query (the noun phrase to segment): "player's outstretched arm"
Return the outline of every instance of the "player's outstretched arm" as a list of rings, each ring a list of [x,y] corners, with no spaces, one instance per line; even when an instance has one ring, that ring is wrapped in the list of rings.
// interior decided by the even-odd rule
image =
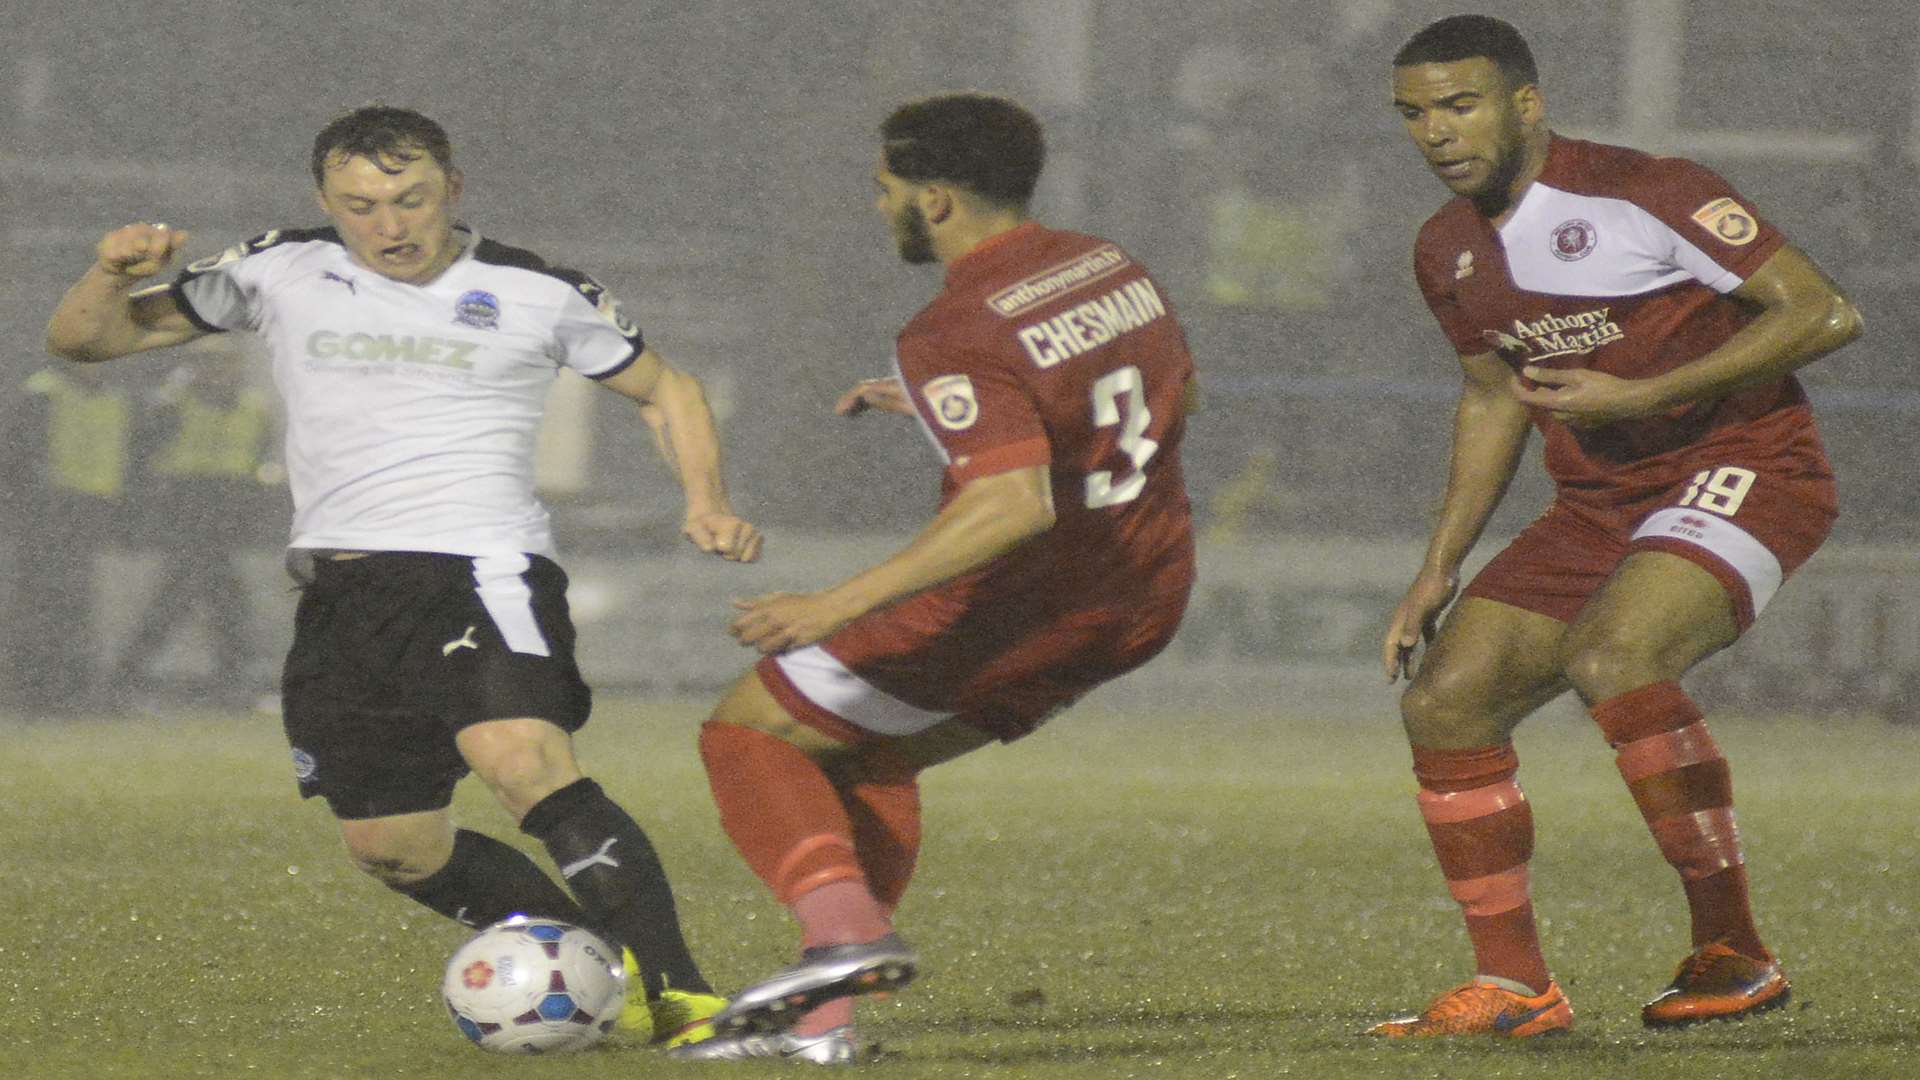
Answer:
[[[1050,529],[1055,519],[1047,466],[1031,466],[976,478],[968,482],[907,547],[882,562],[829,589],[805,594],[774,593],[734,603],[741,613],[729,629],[740,642],[769,654],[818,642],[858,616],[964,574]]]
[[[1394,613],[1382,642],[1382,663],[1389,682],[1413,674],[1413,656],[1423,639],[1430,639],[1441,614],[1457,590],[1459,568],[1506,491],[1518,467],[1530,428],[1527,412],[1511,393],[1512,372],[1496,353],[1462,355],[1463,385],[1456,413],[1448,478],[1441,509],[1421,568]]]
[[[605,386],[637,402],[661,452],[678,477],[687,503],[682,533],[701,550],[732,561],[749,562],[757,560],[763,540],[756,528],[733,512],[722,477],[720,445],[716,425],[702,385],[696,377],[673,367],[648,348],[626,369],[601,381]]]
[[[915,409],[899,377],[888,376],[861,380],[840,396],[835,405],[836,414],[844,416],[856,416],[869,411],[881,411],[910,416],[914,415]]]
[[[104,235],[97,245],[95,262],[64,295],[47,326],[47,349],[55,355],[81,362],[102,361],[142,351],[181,344],[206,334],[183,314],[169,289],[141,289],[142,281],[166,270],[184,248],[189,234],[160,224],[128,224]]]
[[[1561,421],[1586,426],[1657,414],[1689,403],[1717,399],[1739,390],[1776,381],[1857,338],[1864,328],[1861,314],[1835,284],[1804,253],[1789,245],[1777,252],[1730,295],[1757,309],[1759,315],[1715,350],[1659,376],[1634,381],[1584,369],[1558,370],[1527,368],[1524,374],[1542,385],[1536,390],[1516,392],[1522,403],[1550,409]]]

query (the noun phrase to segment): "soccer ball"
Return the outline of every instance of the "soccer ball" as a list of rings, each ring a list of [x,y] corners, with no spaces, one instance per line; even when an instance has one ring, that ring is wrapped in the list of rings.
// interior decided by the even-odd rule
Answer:
[[[578,1051],[598,1042],[616,1022],[625,1000],[627,981],[619,950],[588,930],[555,920],[516,915],[480,931],[451,957],[443,977],[442,996],[460,1033],[482,1049],[508,1053],[548,1054]]]

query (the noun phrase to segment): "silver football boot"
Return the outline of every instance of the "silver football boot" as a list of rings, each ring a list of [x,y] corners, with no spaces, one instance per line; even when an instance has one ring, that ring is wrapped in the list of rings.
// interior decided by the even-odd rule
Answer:
[[[801,1036],[788,1032],[756,1033],[716,1037],[671,1048],[667,1052],[668,1057],[681,1061],[742,1061],[772,1059],[823,1065],[851,1065],[856,1063],[857,1053],[850,1027],[842,1026],[816,1036]]]
[[[733,996],[725,1009],[713,1017],[714,1029],[722,1035],[783,1030],[822,1003],[844,997],[895,990],[910,983],[917,973],[917,956],[909,946],[894,933],[872,942],[817,947],[804,950],[799,964],[789,967]]]

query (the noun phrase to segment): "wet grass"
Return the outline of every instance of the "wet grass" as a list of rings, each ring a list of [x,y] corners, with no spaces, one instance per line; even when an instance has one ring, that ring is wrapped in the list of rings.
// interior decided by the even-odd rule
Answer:
[[[1794,1003],[1763,1020],[1655,1036],[1638,1027],[1637,1005],[1666,981],[1687,946],[1679,885],[1654,851],[1596,735],[1576,718],[1544,716],[1522,731],[1523,776],[1540,824],[1535,891],[1550,957],[1578,1012],[1572,1035],[1528,1044],[1382,1045],[1353,1035],[1380,1015],[1416,1006],[1466,973],[1470,955],[1414,812],[1406,758],[1384,698],[1379,716],[1303,718],[1268,715],[1126,717],[1083,709],[1019,746],[993,749],[929,775],[923,868],[899,920],[928,965],[922,984],[861,1011],[871,1072],[900,1077],[1769,1077],[1920,1077],[1920,951],[1912,943],[1920,897],[1920,731],[1865,719],[1715,718],[1716,734],[1733,761],[1761,922],[1796,982]],[[585,1077],[780,1073],[781,1067],[678,1066],[643,1048],[612,1047],[571,1059],[505,1059],[477,1053],[457,1038],[435,996],[440,964],[464,936],[347,868],[323,806],[298,803],[274,719],[212,714],[54,725],[1,722],[0,971],[0,1078]],[[648,826],[675,876],[689,933],[715,980],[732,987],[783,963],[794,942],[787,921],[732,854],[717,826],[691,744],[698,706],[607,702],[582,739],[587,766]],[[504,835],[503,819],[479,791],[462,790],[462,820]]]

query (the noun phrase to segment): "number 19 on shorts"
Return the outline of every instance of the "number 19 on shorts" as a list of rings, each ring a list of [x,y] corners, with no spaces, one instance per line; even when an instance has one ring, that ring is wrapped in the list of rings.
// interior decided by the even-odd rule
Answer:
[[[1714,469],[1701,470],[1692,479],[1690,485],[1678,504],[1682,507],[1691,507],[1729,517],[1734,516],[1754,484],[1756,475],[1753,471],[1739,467],[1727,466]]]

